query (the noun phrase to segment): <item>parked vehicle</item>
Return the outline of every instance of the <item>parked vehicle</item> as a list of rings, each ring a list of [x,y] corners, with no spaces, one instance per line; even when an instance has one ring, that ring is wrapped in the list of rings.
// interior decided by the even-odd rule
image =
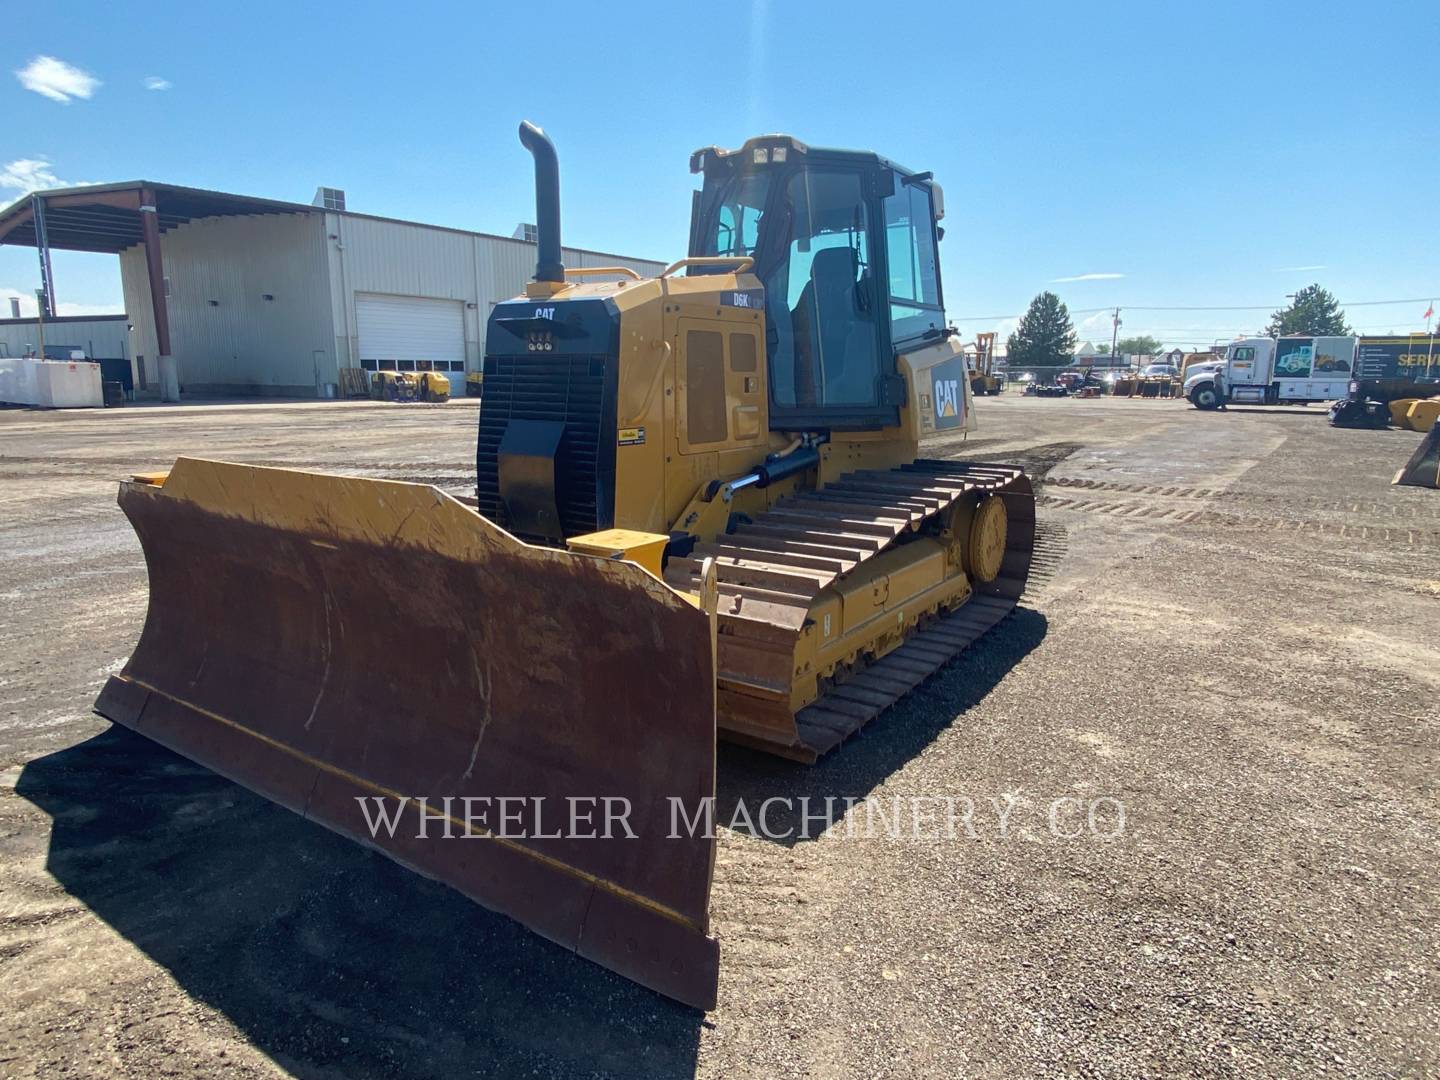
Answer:
[[[1260,405],[1295,404],[1332,401],[1346,398],[1384,402],[1404,396],[1423,396],[1424,390],[1440,382],[1440,361],[1434,356],[1429,335],[1408,337],[1301,336],[1277,338],[1261,337],[1239,339],[1226,347],[1223,363],[1224,377],[1231,402]],[[1215,366],[1204,364],[1193,367],[1184,384],[1184,395],[1199,409],[1214,409],[1219,403],[1214,377]]]
[[[440,372],[423,372],[418,375],[416,394],[416,400],[428,402],[444,402],[450,400],[450,382],[448,376]]]
[[[377,400],[396,401],[416,401],[417,386],[415,373],[385,370],[371,374],[371,397]]]
[[[1387,402],[1407,397],[1426,398],[1436,393],[1436,387],[1440,382],[1440,352],[1432,335],[1417,334],[1409,336],[1367,337],[1357,338],[1354,370],[1349,392],[1352,399],[1361,397]]]

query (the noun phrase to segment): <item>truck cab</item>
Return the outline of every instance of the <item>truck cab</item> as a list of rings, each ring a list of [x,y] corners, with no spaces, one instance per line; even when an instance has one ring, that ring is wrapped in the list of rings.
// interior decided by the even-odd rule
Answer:
[[[1242,404],[1271,405],[1333,401],[1347,396],[1355,360],[1356,341],[1355,337],[1325,336],[1292,336],[1279,338],[1263,337],[1241,338],[1229,344],[1224,351],[1223,377],[1230,402]],[[1214,409],[1219,403],[1214,370],[1207,366],[1188,375],[1184,385],[1185,396],[1199,409]]]

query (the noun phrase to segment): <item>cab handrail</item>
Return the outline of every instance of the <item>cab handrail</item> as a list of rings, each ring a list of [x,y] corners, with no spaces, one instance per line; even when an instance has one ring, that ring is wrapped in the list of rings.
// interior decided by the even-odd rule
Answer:
[[[668,277],[678,270],[691,266],[727,266],[734,265],[736,274],[745,272],[754,266],[754,258],[747,256],[740,257],[734,256],[704,256],[702,257],[690,257],[679,260],[671,264],[660,273],[659,278],[663,279]]]
[[[625,275],[634,280],[643,280],[642,275],[632,268],[621,266],[603,266],[594,267],[566,268],[565,273],[567,278],[574,276],[593,276],[615,274]]]

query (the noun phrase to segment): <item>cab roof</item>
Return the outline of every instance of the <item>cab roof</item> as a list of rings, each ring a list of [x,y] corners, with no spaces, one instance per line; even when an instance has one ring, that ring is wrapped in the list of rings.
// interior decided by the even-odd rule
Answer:
[[[729,150],[713,145],[698,149],[690,156],[690,173],[702,173],[710,164],[766,164],[774,160],[774,152],[778,147],[787,161],[794,155],[803,157],[809,161],[841,161],[885,166],[904,176],[915,176],[915,172],[871,151],[813,147],[787,134],[777,133],[752,137],[737,149]],[[764,158],[759,157],[757,152],[763,152]]]

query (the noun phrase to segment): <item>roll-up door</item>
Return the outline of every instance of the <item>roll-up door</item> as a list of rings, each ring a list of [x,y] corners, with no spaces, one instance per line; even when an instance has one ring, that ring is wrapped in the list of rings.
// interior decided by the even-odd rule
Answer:
[[[357,294],[355,307],[361,366],[368,370],[418,370],[465,371],[464,304],[458,301],[383,295]]]

